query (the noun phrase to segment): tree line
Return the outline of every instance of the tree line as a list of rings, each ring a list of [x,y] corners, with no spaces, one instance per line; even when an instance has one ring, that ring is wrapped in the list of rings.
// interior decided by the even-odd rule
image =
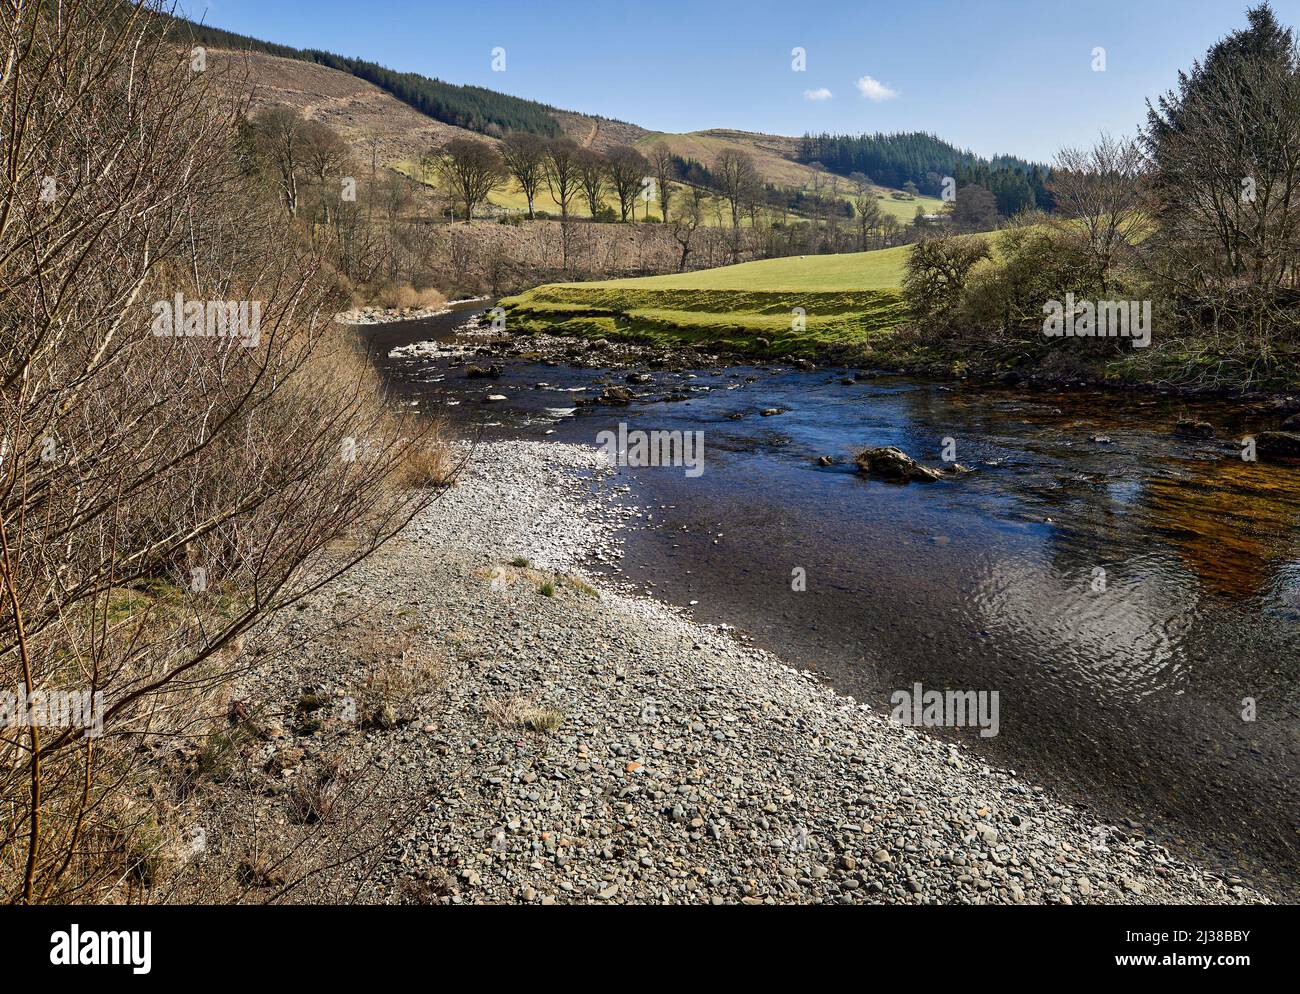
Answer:
[[[1006,216],[1033,207],[1050,209],[1051,199],[1047,188],[1049,171],[1046,167],[1011,156],[1001,155],[987,160],[927,133],[914,132],[893,134],[806,134],[800,139],[796,154],[797,160],[806,164],[819,163],[832,172],[845,176],[858,172],[868,176],[879,185],[901,189],[911,184],[923,195],[938,197],[942,194],[944,179],[951,176],[961,184],[977,184],[991,190],[998,198],[1000,211]]]

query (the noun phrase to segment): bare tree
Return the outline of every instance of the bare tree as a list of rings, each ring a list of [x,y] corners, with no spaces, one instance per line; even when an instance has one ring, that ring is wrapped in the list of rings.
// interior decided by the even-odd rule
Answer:
[[[489,194],[504,182],[506,173],[501,157],[491,145],[480,140],[456,138],[445,143],[439,150],[436,162],[438,172],[463,205],[465,221],[472,220],[474,210],[486,200]]]
[[[574,158],[581,186],[588,205],[589,213],[594,220],[602,211],[604,196],[608,189],[609,175],[609,164],[607,159],[594,149],[580,148],[576,153]]]
[[[297,214],[299,197],[299,180],[307,160],[308,125],[296,109],[285,107],[275,107],[264,110],[253,119],[253,132],[256,143],[266,160],[273,165],[282,203],[291,217]]]
[[[902,227],[900,221],[894,216],[883,212],[879,224],[882,241],[882,247],[891,247],[898,243],[901,235]]]
[[[722,192],[730,204],[732,227],[732,258],[738,257],[740,242],[740,222],[744,200],[758,183],[758,176],[751,156],[745,151],[729,147],[721,151],[715,159],[713,171]]]
[[[639,152],[629,146],[620,146],[611,150],[608,155],[608,173],[613,190],[619,201],[621,221],[626,223],[634,208],[636,199],[644,188],[643,183],[650,168],[649,163]]]
[[[318,121],[306,121],[303,128],[302,160],[307,171],[317,183],[322,185],[330,178],[337,176],[350,158],[349,146],[330,126]]]
[[[1060,216],[1082,227],[1096,265],[1096,273],[1104,292],[1109,286],[1117,255],[1132,244],[1144,221],[1142,178],[1144,156],[1137,141],[1125,138],[1116,139],[1103,134],[1097,144],[1087,149],[1065,148],[1057,156],[1053,168],[1051,186]],[[959,206],[970,188],[963,188],[958,195]]]
[[[545,180],[545,166],[547,154],[546,141],[542,137],[528,132],[512,131],[506,135],[501,144],[501,154],[507,168],[525,196],[528,204],[528,216],[531,221],[535,217],[534,204],[536,195]]]
[[[562,220],[567,222],[571,203],[580,186],[580,173],[577,160],[578,146],[570,139],[563,137],[548,142],[545,166],[545,176],[549,192],[553,200],[560,208]]]
[[[322,215],[323,222],[329,225],[333,208],[340,200],[341,188],[328,189],[328,183],[339,181],[350,160],[350,150],[345,141],[325,123],[316,121],[306,121],[303,128],[301,148],[301,158],[303,165],[315,188],[315,205]]]
[[[697,230],[704,222],[704,206],[708,196],[707,191],[698,185],[687,188],[685,211],[679,211],[670,224],[671,231],[680,248],[680,256],[678,264],[678,271],[683,272],[692,249],[692,240]]]
[[[657,197],[660,209],[661,219],[666,225],[669,221],[669,212],[672,196],[672,184],[677,177],[677,164],[671,148],[663,140],[653,144],[648,151],[648,159],[655,181]]]
[[[969,184],[959,188],[952,206],[951,219],[953,225],[959,232],[987,232],[997,228],[999,217],[996,198],[990,190],[977,184]]]
[[[854,191],[853,205],[859,233],[859,249],[866,252],[868,244],[868,235],[879,223],[881,211],[873,186],[868,177],[864,173],[856,172],[850,176]]]
[[[553,200],[559,205],[561,212],[561,236],[563,265],[567,268],[569,264],[569,251],[570,231],[569,218],[570,204],[579,191],[581,175],[578,166],[578,146],[568,137],[559,137],[548,142],[545,174],[548,189]]]

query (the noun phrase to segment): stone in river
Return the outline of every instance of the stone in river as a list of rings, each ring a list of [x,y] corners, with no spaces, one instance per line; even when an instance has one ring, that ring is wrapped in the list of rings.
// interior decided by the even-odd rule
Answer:
[[[890,446],[865,449],[856,456],[854,460],[860,472],[872,476],[897,482],[932,482],[950,475],[969,472],[964,466],[956,465],[947,470],[938,470],[927,467],[917,462],[897,447]]]
[[[1274,431],[1259,432],[1255,437],[1256,451],[1259,456],[1267,458],[1300,458],[1300,432]]]

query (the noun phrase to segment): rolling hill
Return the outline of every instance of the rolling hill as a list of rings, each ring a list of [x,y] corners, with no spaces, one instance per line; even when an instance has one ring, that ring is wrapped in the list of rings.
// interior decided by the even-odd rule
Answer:
[[[721,150],[735,147],[750,154],[763,183],[810,192],[820,170],[798,160],[801,138],[719,128],[681,134],[654,132],[631,123],[561,109],[477,87],[463,87],[411,73],[394,73],[377,64],[313,50],[299,50],[175,18],[177,34],[210,47],[210,61],[227,87],[252,97],[252,107],[291,106],[339,131],[367,163],[374,154],[382,165],[408,169],[430,147],[454,137],[471,137],[494,142],[509,126],[568,136],[582,146],[604,152],[624,144],[644,150],[661,140],[679,157],[712,168]],[[929,213],[942,207],[935,198],[895,199],[887,187],[879,187],[882,210],[906,223],[920,206]],[[518,209],[509,195],[493,198],[499,207]]]

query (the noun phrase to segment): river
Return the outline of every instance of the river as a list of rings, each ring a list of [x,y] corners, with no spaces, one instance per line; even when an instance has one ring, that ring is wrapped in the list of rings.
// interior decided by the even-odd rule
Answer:
[[[1243,462],[1237,441],[1254,423],[1216,404],[1087,389],[1032,392],[878,375],[846,385],[851,370],[716,366],[678,371],[650,369],[645,399],[624,408],[575,408],[574,399],[623,382],[625,372],[507,359],[499,380],[472,379],[443,357],[395,363],[385,355],[395,345],[447,337],[482,302],[434,319],[363,328],[396,397],[443,416],[463,433],[594,444],[605,428],[703,431],[705,472],[690,477],[680,467],[622,468],[623,499],[647,512],[627,527],[621,580],[689,610],[701,621],[732,624],[793,663],[815,670],[838,689],[887,710],[893,692],[914,687],[999,692],[1000,731],[990,738],[971,728],[946,730],[991,762],[1018,771],[1095,814],[1293,901],[1300,889],[1300,468]],[[972,473],[949,482],[902,486],[863,478],[850,463],[853,452],[866,445],[896,445],[927,464],[940,465],[945,444]],[[1217,426],[1217,440],[1182,439],[1170,429],[1182,417],[1203,418]],[[656,401],[669,391],[690,394],[690,400]]]

